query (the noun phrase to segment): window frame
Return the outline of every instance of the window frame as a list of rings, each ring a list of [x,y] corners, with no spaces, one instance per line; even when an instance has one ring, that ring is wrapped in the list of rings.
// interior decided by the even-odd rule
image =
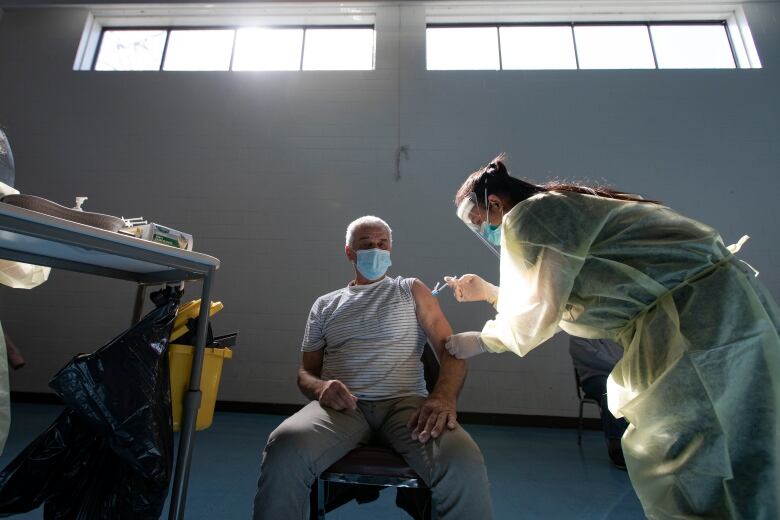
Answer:
[[[531,70],[535,71],[539,69],[504,69],[503,64],[500,27],[569,27],[571,31],[571,37],[575,55],[576,69],[541,69],[545,70],[687,70],[707,70],[690,68],[676,69],[659,67],[650,26],[722,26],[727,38],[734,66],[716,70],[727,70],[753,67],[741,67],[739,57],[729,27],[728,20],[714,19],[716,20],[695,20],[619,21],[615,20],[599,21],[595,20],[562,22],[563,21],[549,22],[536,21],[522,22],[472,22],[458,23],[450,22],[426,24],[426,35],[428,29],[445,28],[495,28],[497,33],[499,66],[499,71],[514,70]],[[654,68],[626,69],[621,68],[615,69],[583,69],[580,65],[580,58],[577,47],[577,42],[574,30],[575,26],[644,26],[647,32],[653,57]],[[471,69],[449,69],[453,70],[473,70]],[[429,71],[437,69],[429,69],[425,68]]]
[[[494,1],[466,4],[454,2],[444,2],[427,5],[425,18],[426,28],[433,26],[456,26],[567,25],[572,24],[615,25],[645,24],[656,25],[677,24],[686,25],[720,23],[725,24],[726,32],[736,69],[763,68],[742,5],[738,3],[710,4],[701,2],[672,4],[658,0],[630,1],[626,0],[612,1],[597,1],[585,3],[568,0],[547,4],[526,0],[509,3]],[[674,69],[679,70],[708,70],[704,69]]]
[[[105,31],[114,30],[167,30],[165,47],[158,72],[175,72],[162,70],[171,29],[230,29],[235,30],[243,28],[336,28],[371,28],[374,32],[372,70],[376,70],[377,41],[376,5],[365,4],[346,7],[340,4],[319,4],[296,5],[291,4],[242,6],[238,5],[222,6],[218,5],[198,6],[151,6],[142,8],[108,6],[96,8],[89,12],[74,60],[73,70],[80,71],[109,72],[105,71],[95,71],[94,67],[99,53]],[[231,51],[230,70],[217,72],[245,72],[232,70],[233,56]],[[127,70],[114,72],[143,72]],[[252,71],[257,72],[278,72],[274,71]]]
[[[359,25],[355,24],[341,25],[313,25],[306,25],[221,25],[161,26],[136,26],[102,27],[96,45],[92,61],[88,70],[98,72],[183,72],[176,70],[168,70],[164,69],[170,37],[172,31],[208,30],[233,30],[233,38],[228,69],[219,71],[193,69],[186,72],[299,72],[304,71],[311,72],[307,69],[303,69],[303,63],[306,41],[306,30],[311,29],[370,29],[376,32],[376,25]],[[238,30],[249,28],[278,29],[303,29],[303,34],[300,50],[301,54],[298,69],[291,71],[233,71],[233,64]],[[105,33],[117,31],[139,31],[141,30],[149,30],[166,31],[165,40],[159,66],[156,71],[152,69],[143,71],[124,70],[112,71],[100,71],[94,68],[97,63]],[[372,68],[367,70],[375,70],[376,44],[374,40]],[[332,71],[366,70],[367,69],[333,69]]]

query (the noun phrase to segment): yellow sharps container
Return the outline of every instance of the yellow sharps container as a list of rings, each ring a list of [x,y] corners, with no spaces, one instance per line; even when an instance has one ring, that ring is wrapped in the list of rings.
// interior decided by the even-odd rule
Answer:
[[[173,431],[180,431],[183,415],[183,400],[189,386],[194,347],[190,345],[177,344],[173,342],[187,332],[186,324],[189,319],[197,317],[200,309],[200,299],[181,306],[177,315],[170,341],[168,353],[169,357]],[[202,430],[208,428],[212,423],[224,359],[232,358],[232,350],[226,346],[221,348],[205,348],[200,385],[201,394],[202,398],[196,421],[196,430]],[[224,307],[221,302],[212,302],[208,315],[213,315]]]
[[[232,351],[229,347],[222,348],[205,348],[200,387],[202,398],[196,421],[196,430],[202,430],[208,428],[212,423],[223,364],[223,360],[232,358]],[[179,431],[181,427],[183,408],[183,399],[189,385],[194,347],[189,345],[171,344],[169,350],[172,414],[174,431]]]

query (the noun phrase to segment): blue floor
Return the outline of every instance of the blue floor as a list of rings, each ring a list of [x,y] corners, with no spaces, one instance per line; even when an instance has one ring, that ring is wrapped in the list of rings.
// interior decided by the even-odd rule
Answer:
[[[631,487],[627,473],[612,467],[607,456],[602,433],[585,430],[581,448],[576,444],[576,430],[468,425],[464,427],[470,432],[483,451],[492,485],[491,490],[497,520],[533,519],[628,520],[644,518],[641,507]],[[261,452],[268,434],[283,420],[282,416],[253,414],[217,413],[213,427],[196,435],[185,517],[189,520],[249,519]],[[49,405],[13,404],[10,435],[0,462],[2,468],[53,421],[62,408]],[[409,519],[408,515],[394,506],[394,490],[385,490],[376,502],[360,506],[351,503],[327,515],[331,520],[387,520]],[[15,517],[22,519],[43,519],[42,509]],[[161,518],[167,518],[167,509]]]

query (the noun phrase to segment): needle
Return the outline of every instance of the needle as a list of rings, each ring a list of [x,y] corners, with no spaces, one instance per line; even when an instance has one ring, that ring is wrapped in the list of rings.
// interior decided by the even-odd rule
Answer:
[[[440,286],[440,282],[437,282],[433,290],[432,291],[432,295],[437,296],[443,290],[448,286],[449,285],[445,283],[441,284],[441,288]]]

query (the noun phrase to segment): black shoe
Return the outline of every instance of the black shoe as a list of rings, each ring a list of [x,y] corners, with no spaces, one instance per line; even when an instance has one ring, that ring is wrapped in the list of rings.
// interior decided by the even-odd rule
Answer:
[[[608,451],[609,457],[613,465],[617,468],[625,471],[627,470],[621,444],[619,439],[610,439],[609,442]]]

